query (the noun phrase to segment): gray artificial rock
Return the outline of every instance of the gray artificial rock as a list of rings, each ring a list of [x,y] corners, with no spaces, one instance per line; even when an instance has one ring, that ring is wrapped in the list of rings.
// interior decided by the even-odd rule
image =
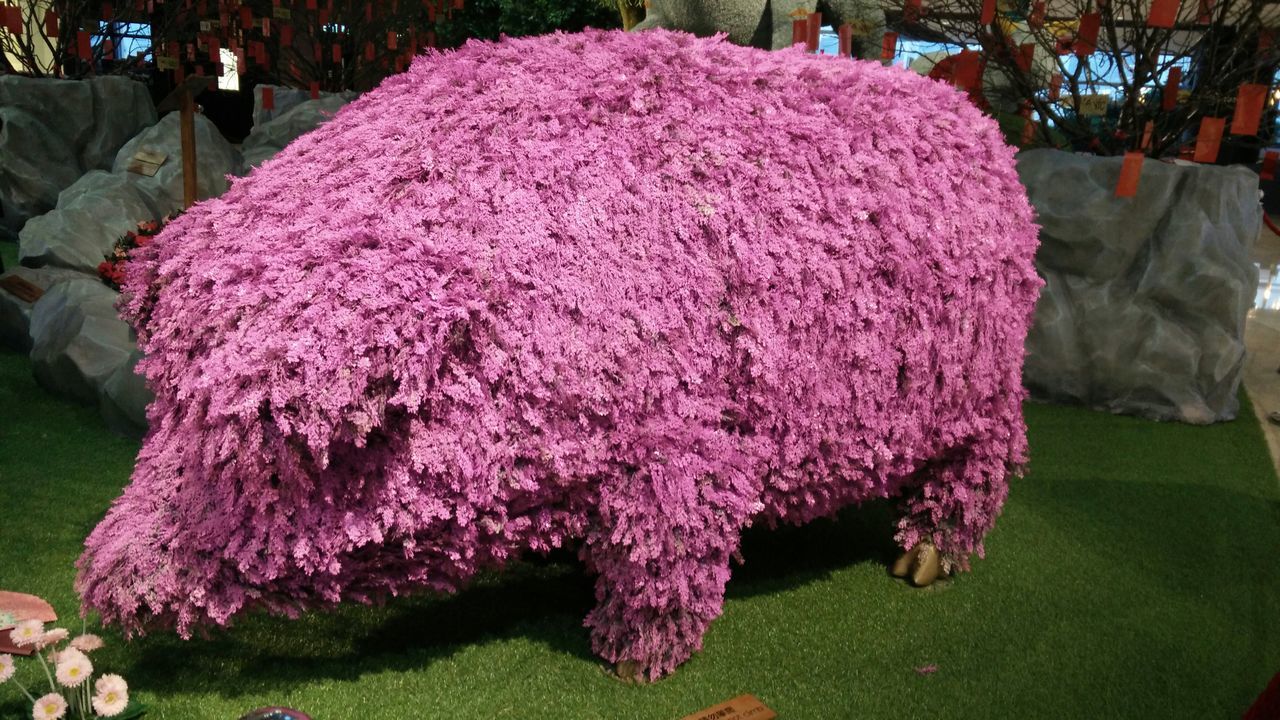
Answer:
[[[57,208],[28,222],[20,234],[20,259],[24,265],[72,268],[86,273],[93,272],[118,239],[139,222],[162,217],[177,208],[161,187],[150,178],[132,173],[111,173],[95,170],[85,175],[60,195]]]
[[[183,208],[182,161],[178,113],[171,113],[124,145],[117,154],[112,172],[91,171],[59,195],[56,208],[28,222],[19,235],[19,255],[22,264],[35,267],[51,265],[93,272],[117,239],[139,222],[161,218]],[[198,199],[221,195],[228,187],[227,177],[240,171],[240,155],[221,135],[213,124],[198,114],[195,119],[197,158]],[[166,154],[167,158],[154,177],[128,172],[127,166],[140,148]]]
[[[101,77],[80,81],[37,79],[8,75],[0,77],[0,156],[5,159],[0,168],[0,235],[13,238],[28,220],[53,208],[60,192],[88,170],[109,168],[122,143],[156,121],[156,112],[145,85],[120,77]]]
[[[124,173],[138,150],[144,149],[166,154],[167,158],[153,178],[145,178],[142,184],[162,200],[167,202],[172,211],[182,208],[183,198],[182,161],[179,112],[168,114],[156,124],[131,139],[118,152],[112,169],[113,173]],[[227,176],[239,173],[241,164],[239,152],[223,137],[214,124],[202,115],[195,115],[195,128],[197,171],[197,199],[204,199],[221,195],[229,186]]]
[[[249,135],[242,144],[243,166],[246,172],[273,156],[295,139],[330,119],[350,98],[345,93],[326,95],[317,100],[308,99],[293,105],[283,112],[263,113],[261,122],[256,122]],[[267,114],[273,115],[272,119],[266,119]],[[255,110],[255,117],[259,116],[259,111]]]
[[[1036,266],[1046,281],[1028,337],[1024,379],[1034,398],[1079,403],[1112,412],[1200,424],[1235,418],[1243,369],[1245,318],[1256,290],[1257,272],[1250,255],[1261,224],[1257,176],[1246,168],[1170,164],[1148,159],[1144,163],[1136,198],[1115,198],[1114,193],[1122,159],[1075,155],[1053,150],[1031,150],[1018,155],[1018,170],[1042,227]]]
[[[35,304],[31,315],[30,334],[32,342],[31,359],[36,380],[53,394],[91,404],[98,403],[99,390],[122,366],[129,362],[136,348],[131,329],[118,315],[114,306],[119,294],[96,279],[86,277],[55,283]]]
[[[254,87],[254,99],[253,126],[257,128],[282,116],[298,105],[312,101],[310,91],[283,86],[273,86],[261,84]],[[358,93],[350,90],[337,93],[321,92],[319,100],[324,100],[331,97],[342,98],[340,105],[344,104],[357,97]],[[263,88],[271,87],[273,94],[273,109],[263,108],[262,95]]]
[[[0,345],[25,354],[31,350],[31,340],[29,332],[33,303],[28,302],[0,288]],[[16,276],[46,292],[56,283],[60,281],[87,277],[84,273],[60,268],[30,268],[18,266],[0,275],[0,279]]]
[[[775,50],[791,46],[793,15],[797,10],[810,13],[819,9],[819,0],[651,0],[647,5],[646,18],[633,29],[638,31],[656,27],[684,31],[703,36],[724,32],[730,41],[737,44]],[[859,28],[854,37],[854,54],[865,59],[876,59],[880,57],[885,26],[884,12],[879,4],[870,0],[827,0],[822,3],[823,24],[838,27],[847,22]]]
[[[108,427],[123,435],[141,438],[147,427],[146,410],[154,396],[147,387],[143,376],[135,372],[136,364],[143,354],[135,348],[126,362],[118,367],[106,380],[99,389],[98,399],[100,412]]]

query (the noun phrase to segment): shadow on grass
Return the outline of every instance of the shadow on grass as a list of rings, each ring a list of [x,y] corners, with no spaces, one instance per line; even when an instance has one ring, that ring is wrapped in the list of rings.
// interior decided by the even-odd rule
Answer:
[[[191,690],[191,678],[201,676],[208,689],[226,697],[279,690],[296,682],[321,678],[350,682],[363,674],[423,668],[474,645],[509,638],[521,638],[588,662],[597,662],[583,619],[595,603],[593,581],[572,550],[561,550],[546,558],[533,558],[514,564],[503,572],[484,575],[468,589],[453,596],[425,595],[395,599],[382,607],[343,606],[331,611],[310,613],[295,621],[257,614],[245,618],[230,630],[215,632],[208,640],[183,641],[168,635],[147,636],[131,643],[127,676],[160,695]],[[838,519],[816,521],[802,527],[752,528],[743,539],[744,566],[736,566],[726,594],[733,599],[773,593],[822,580],[834,572],[861,562],[883,563],[893,555],[891,507],[878,503],[844,511]]]

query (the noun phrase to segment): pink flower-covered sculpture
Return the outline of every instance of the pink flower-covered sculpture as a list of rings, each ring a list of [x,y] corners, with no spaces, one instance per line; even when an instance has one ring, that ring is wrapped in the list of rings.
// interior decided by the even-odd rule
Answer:
[[[898,68],[789,51],[770,53],[683,34],[655,31],[636,34],[597,32],[468,44],[459,51],[422,57],[216,198],[177,218],[129,263],[125,307],[147,356],[139,363],[156,395],[131,484],[87,541],[78,584],[85,606],[131,632],[161,625],[184,635],[254,607],[288,615],[344,601],[371,602],[414,590],[456,591],[479,571],[573,542],[597,578],[598,604],[586,620],[599,655],[657,678],[689,658],[720,609],[741,532],[750,524],[803,523],[871,498],[901,497],[898,540],[905,549],[927,540],[962,567],[1000,513],[1008,477],[1027,459],[1020,378],[1025,333],[1037,291],[1032,212],[996,126],[953,89]]]

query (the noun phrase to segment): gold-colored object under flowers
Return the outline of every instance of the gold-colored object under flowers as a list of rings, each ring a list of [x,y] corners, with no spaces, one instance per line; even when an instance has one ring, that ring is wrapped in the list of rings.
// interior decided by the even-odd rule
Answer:
[[[943,566],[941,554],[933,544],[927,541],[921,541],[910,550],[901,555],[891,568],[891,573],[896,577],[904,578],[910,576],[911,582],[918,587],[927,587],[940,577],[945,577],[947,573]]]

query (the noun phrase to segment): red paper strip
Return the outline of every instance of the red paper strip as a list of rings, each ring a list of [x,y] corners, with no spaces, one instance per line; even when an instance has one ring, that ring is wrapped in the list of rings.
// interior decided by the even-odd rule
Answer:
[[[1280,151],[1269,150],[1265,152],[1260,172],[1260,179],[1265,180],[1274,180],[1277,164],[1280,159]]]
[[[404,68],[404,62],[402,56],[397,55],[394,60],[394,71],[398,73],[402,72]]]
[[[180,62],[174,71],[174,80],[175,84],[180,85],[185,81],[185,70],[183,65]]]
[[[187,60],[194,63],[196,55],[196,47],[194,43],[187,43],[186,48]]]
[[[1179,0],[1152,0],[1147,20],[1147,25],[1152,27],[1167,28],[1173,28],[1177,18],[1180,5]]]
[[[839,45],[838,54],[842,57],[850,57],[852,50],[852,26],[848,23],[844,23],[838,29],[838,35]]]
[[[1021,140],[1021,145],[1024,146],[1030,145],[1034,139],[1036,124],[1030,117],[1025,117]]]
[[[293,29],[291,25],[287,24],[281,26],[280,31],[280,42],[282,47],[292,47],[293,43]]]
[[[386,46],[389,50],[393,50],[397,49],[397,45],[398,41],[396,31],[389,31],[387,35],[387,39]]]
[[[1257,53],[1265,56],[1274,44],[1274,33],[1269,29],[1263,28],[1258,31],[1257,40]]]
[[[326,8],[324,9],[320,9],[318,13],[318,20],[320,27],[324,28],[329,25],[330,11]]]
[[[318,6],[317,4],[317,0],[306,0],[305,4],[305,8],[310,11],[316,11]]]
[[[1048,99],[1051,101],[1056,101],[1060,98],[1060,93],[1063,77],[1060,73],[1055,73],[1051,75],[1049,86]]]
[[[1123,161],[1118,181],[1115,190],[1115,198],[1130,198],[1136,195],[1145,156],[1142,152],[1126,152]]]
[[[816,53],[819,45],[819,38],[822,22],[822,14],[818,12],[814,12],[809,14],[808,18],[806,51],[812,53]]]
[[[1149,120],[1145,123],[1141,145],[1141,149],[1144,151],[1150,149],[1154,131],[1154,122]]]
[[[1182,70],[1178,67],[1174,67],[1169,70],[1166,84],[1163,90],[1162,99],[1162,110],[1167,111],[1173,110],[1177,105],[1180,88]]]
[[[896,49],[898,38],[898,33],[889,31],[885,33],[882,40],[882,60],[892,60],[896,55]]]
[[[319,83],[313,80],[310,84],[310,96],[312,100],[319,99],[320,95]]]
[[[375,58],[375,48],[373,42],[366,42],[365,46],[364,55],[366,62],[372,62]]]
[[[236,67],[237,75],[242,75],[245,73],[247,64],[244,49],[239,49],[235,51],[237,63],[236,61]]]
[[[5,5],[0,7],[3,12],[0,15],[4,25],[10,34],[17,35],[22,34],[23,28],[23,20],[21,8],[14,6]]]
[[[104,37],[100,44],[101,54],[103,58],[115,58],[114,47],[114,43],[110,37]]]
[[[242,5],[239,10],[241,28],[246,29],[253,27],[253,18],[252,9],[247,5]]]
[[[807,20],[798,18],[793,21],[792,45],[801,44],[807,42]]]
[[[921,19],[924,13],[923,8],[923,0],[906,0],[903,18],[905,23],[916,23]]]
[[[1268,86],[1260,84],[1242,84],[1238,90],[1231,128],[1231,135],[1256,135],[1258,131]]]
[[[92,56],[91,37],[89,31],[78,31],[77,36],[77,42],[78,56],[84,60],[92,60]]]
[[[45,14],[44,23],[46,36],[51,39],[55,39],[59,36],[58,29],[58,15],[56,11],[52,10],[47,10]]]
[[[264,38],[271,38],[271,20],[267,17],[263,17],[261,21],[262,25],[261,31]]]
[[[1214,0],[1199,0],[1198,7],[1197,24],[1210,24],[1212,21],[1212,16],[1214,8]]]
[[[983,0],[980,22],[984,26],[989,25],[995,20],[996,0]]]
[[[218,38],[210,35],[207,40],[209,60],[215,63],[220,62],[220,46]]]
[[[1225,118],[1204,117],[1201,122],[1197,136],[1193,161],[1203,163],[1214,163],[1217,158],[1225,126]]]
[[[269,86],[260,86],[261,98],[261,105],[264,110],[273,110],[275,106],[274,101],[274,89]]]
[[[1101,19],[1099,13],[1085,13],[1080,19],[1073,52],[1079,57],[1085,57],[1095,52]]]
[[[434,30],[428,30],[426,34],[426,44],[428,48],[432,48],[436,47],[436,34]]]
[[[436,16],[437,10],[435,4],[429,0],[428,0],[427,9],[427,15],[428,23],[433,24],[436,22]],[[794,36],[794,29],[793,34]]]
[[[1039,29],[1043,26],[1046,13],[1046,4],[1045,0],[1038,0],[1033,5],[1032,9],[1028,16],[1027,23],[1033,29]]]
[[[365,22],[373,22],[373,8],[371,3],[366,2],[364,7],[365,15]]]

